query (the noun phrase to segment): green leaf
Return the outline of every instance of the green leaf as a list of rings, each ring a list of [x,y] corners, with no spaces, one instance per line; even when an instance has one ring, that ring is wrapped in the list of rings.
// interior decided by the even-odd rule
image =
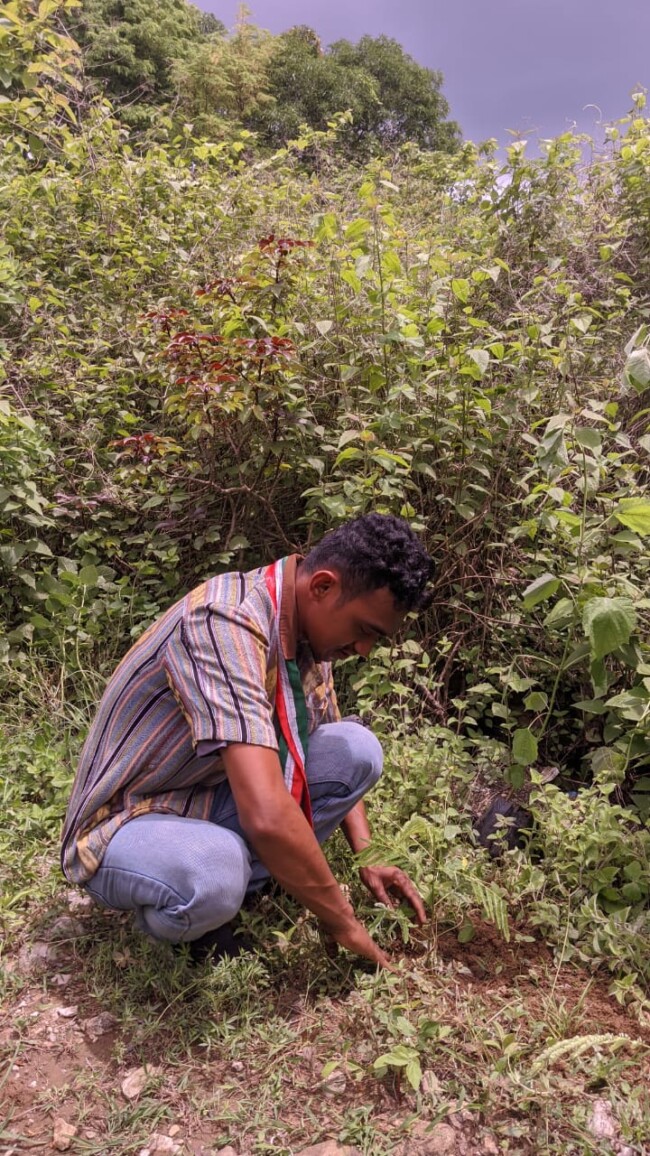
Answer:
[[[537,759],[538,753],[538,745],[537,740],[529,728],[519,728],[514,732],[512,750],[513,757],[514,761],[525,766],[533,763]]]
[[[541,692],[535,691],[528,695],[523,702],[526,709],[537,712],[546,710],[548,703],[548,698],[546,694]]]
[[[345,240],[350,243],[354,243],[362,239],[371,227],[371,222],[363,218],[358,218],[350,223],[346,228],[344,234]]]
[[[90,586],[96,586],[98,580],[100,576],[97,568],[93,565],[87,565],[80,570],[78,576],[79,585]]]
[[[539,603],[546,600],[554,595],[559,588],[560,582],[552,573],[544,573],[533,581],[524,591],[522,596],[525,608],[530,609]]]
[[[468,302],[470,294],[470,283],[467,279],[462,278],[458,279],[453,279],[451,284],[452,292],[456,298],[464,304]]]
[[[412,1088],[416,1091],[419,1089],[422,1079],[422,1071],[420,1063],[418,1059],[414,1059],[407,1064],[405,1070],[405,1074],[408,1081]]]
[[[644,535],[650,534],[650,502],[635,498],[621,500],[613,512],[618,521],[639,534]]]
[[[340,436],[337,448],[341,449],[350,442],[360,437],[360,430],[345,430]]]
[[[585,633],[589,640],[592,659],[601,659],[629,641],[632,632],[636,626],[636,614],[629,599],[621,598],[597,597],[589,600],[583,610],[582,620]]]
[[[549,612],[544,621],[544,627],[549,628],[560,629],[570,623],[574,617],[576,611],[573,602],[567,598],[561,598]]]
[[[582,427],[575,430],[575,440],[582,446],[594,450],[600,450],[602,443],[602,434],[597,430],[592,427]]]
[[[636,350],[629,355],[625,364],[624,374],[627,381],[638,393],[643,392],[650,384],[650,352],[646,347]]]
[[[480,375],[483,376],[488,368],[490,358],[487,350],[479,348],[472,348],[467,350],[467,356],[472,359],[477,366],[480,372]]]
[[[475,936],[475,930],[474,926],[470,921],[466,921],[461,927],[458,933],[458,942],[462,944],[467,943],[473,940]]]
[[[571,705],[573,709],[583,711],[588,714],[599,715],[606,713],[606,706],[601,699],[578,700]]]

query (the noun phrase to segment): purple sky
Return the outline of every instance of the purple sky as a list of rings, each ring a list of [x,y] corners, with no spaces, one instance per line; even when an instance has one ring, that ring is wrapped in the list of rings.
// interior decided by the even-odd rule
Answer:
[[[650,0],[399,0],[250,0],[253,22],[276,33],[301,22],[314,28],[325,46],[340,37],[354,41],[364,34],[386,34],[398,40],[419,63],[443,71],[444,92],[466,138],[477,141],[496,136],[501,147],[511,140],[509,128],[544,137],[556,135],[575,123],[579,129],[598,133],[599,110],[584,106],[597,104],[606,122],[624,115],[630,108],[630,92],[638,85],[650,88]],[[238,0],[195,0],[202,9],[213,12],[229,27],[233,25]]]

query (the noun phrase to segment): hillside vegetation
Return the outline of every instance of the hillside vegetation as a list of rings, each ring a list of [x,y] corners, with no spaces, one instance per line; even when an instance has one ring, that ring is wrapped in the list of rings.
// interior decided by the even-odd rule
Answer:
[[[648,576],[650,407],[650,129],[641,92],[600,149],[570,132],[544,143],[536,160],[517,142],[500,164],[491,146],[460,145],[452,152],[385,140],[383,153],[341,155],[357,123],[343,107],[321,128],[298,124],[282,148],[244,128],[221,134],[174,121],[131,135],[104,95],[90,96],[79,78],[79,54],[60,21],[72,4],[11,0],[0,15],[0,122],[4,144],[0,167],[0,679],[6,831],[0,836],[6,928],[19,935],[60,890],[53,849],[76,751],[104,679],[134,638],[180,594],[215,570],[248,567],[307,545],[335,523],[371,508],[408,517],[439,562],[432,612],[365,665],[341,667],[342,703],[370,717],[388,745],[390,769],[374,803],[379,849],[413,873],[433,911],[429,953],[442,927],[467,944],[489,923],[520,945],[541,937],[560,963],[571,960],[606,976],[610,999],[644,1019],[650,975],[650,669]],[[511,1126],[525,1084],[527,1129],[500,1151],[536,1151],[555,1118],[558,1152],[584,1152],[585,1111],[570,1093],[560,1120],[550,1070],[561,1054],[576,1065],[582,1095],[606,1086],[627,1105],[623,1134],[640,1143],[650,1115],[640,1087],[626,1086],[625,1039],[538,1011],[544,1029],[522,1039],[511,1021],[498,1038],[466,1035],[402,1006],[386,979],[377,982],[372,1056],[354,1043],[335,1062],[367,1102],[378,1078],[417,1113],[432,1053],[451,1056],[445,1093]],[[139,1006],[139,950],[148,954],[149,1031],[133,1036],[137,1056],[172,1045],[158,1030],[158,1003],[184,999],[182,973],[156,987],[159,964],[122,927],[123,985],[109,978],[112,948],[105,942],[97,965],[84,956],[109,928],[100,919],[82,953],[104,1002]],[[494,861],[472,840],[471,809],[477,775],[491,789],[533,785],[531,846]],[[204,991],[213,1011],[188,1007],[178,1047],[194,1047],[216,1007],[245,1037],[265,1097],[264,1024],[246,1003],[244,972]],[[308,976],[318,950],[289,904],[285,931],[267,948],[271,962],[251,964],[256,984],[283,984],[288,962]],[[380,1152],[369,1115],[350,1126],[346,1101],[334,1134]],[[389,943],[403,916],[373,911],[377,933]],[[278,1145],[250,1139],[251,1151],[294,1151],[291,1131]],[[549,764],[561,772],[553,785],[538,785]],[[495,1084],[476,1083],[476,1059]],[[315,1136],[303,1118],[294,1136]],[[355,998],[371,1000],[363,976]]]

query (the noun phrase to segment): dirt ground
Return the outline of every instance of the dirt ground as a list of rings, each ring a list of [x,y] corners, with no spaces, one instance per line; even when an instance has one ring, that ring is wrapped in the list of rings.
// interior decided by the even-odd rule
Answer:
[[[461,1073],[468,1087],[484,1054],[476,1040],[476,1025],[500,1021],[516,1001],[523,1032],[535,1024],[554,1024],[557,1035],[628,1037],[629,1049],[619,1043],[629,1085],[650,1089],[650,1024],[608,994],[609,978],[569,966],[556,968],[550,948],[536,940],[505,943],[493,926],[476,919],[474,940],[462,945],[453,931],[439,933],[434,944],[412,943],[406,957],[410,975],[402,989],[456,1031],[462,1052],[447,1049],[426,1069],[418,1096],[396,1073],[382,1081],[347,1061],[353,1054],[363,1058],[368,1033],[361,1005],[349,990],[324,999],[307,989],[301,978],[259,995],[290,1029],[293,1055],[284,1054],[281,1034],[242,1048],[240,1060],[228,1049],[197,1047],[168,1064],[163,1037],[153,1031],[144,1063],[141,1038],[136,1044],[114,998],[109,1008],[89,962],[89,940],[112,936],[105,918],[71,893],[69,910],[28,933],[3,962],[11,980],[0,1023],[0,1054],[5,1064],[0,1151],[6,1156],[24,1152],[143,1153],[173,1152],[203,1156],[231,1145],[233,1153],[301,1152],[307,1144],[348,1133],[358,1151],[372,1155],[376,1136],[383,1136],[381,1151],[403,1156],[448,1152],[460,1156],[540,1152],[539,1141],[532,1145],[510,1095],[483,1112],[478,1090],[468,1108],[444,1090],[458,1087]],[[566,1057],[553,1067],[555,1087],[600,1103],[609,1078],[576,1081],[573,1061]],[[566,1152],[650,1153],[650,1143],[625,1144],[615,1135],[585,1135],[585,1147],[566,1147]],[[125,968],[138,965],[120,945],[124,918],[114,918],[116,984]],[[265,1104],[273,1105],[273,1121],[253,1127],[256,1088]],[[161,1007],[161,1026],[168,1026],[175,1008]],[[358,1135],[341,1121],[358,1120]],[[326,1072],[336,1055],[349,1057]],[[346,1050],[340,1045],[347,1039],[359,1046]]]

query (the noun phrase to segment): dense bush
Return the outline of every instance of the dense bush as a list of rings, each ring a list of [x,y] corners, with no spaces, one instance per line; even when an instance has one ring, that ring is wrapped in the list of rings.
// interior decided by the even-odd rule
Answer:
[[[225,144],[183,136],[136,150],[105,102],[74,112],[74,45],[47,30],[53,5],[33,11],[14,3],[1,41],[17,95],[0,106],[9,141],[2,162],[0,481],[3,651],[7,685],[35,660],[60,671],[67,694],[76,694],[84,671],[103,669],[180,592],[217,568],[249,565],[304,545],[334,522],[369,508],[402,513],[420,530],[439,561],[435,609],[399,653],[381,654],[356,683],[362,701],[399,703],[407,727],[417,713],[510,744],[513,782],[537,759],[558,760],[579,775],[608,766],[612,787],[635,778],[638,806],[648,799],[650,668],[647,644],[648,416],[647,240],[649,131],[641,95],[602,153],[583,163],[585,141],[568,134],[545,144],[538,160],[514,144],[504,167],[469,144],[452,156],[407,146],[365,166],[343,166],[332,148],[339,128],[305,134],[271,157],[260,158],[249,134]],[[20,88],[30,52],[42,77],[36,87]]]

